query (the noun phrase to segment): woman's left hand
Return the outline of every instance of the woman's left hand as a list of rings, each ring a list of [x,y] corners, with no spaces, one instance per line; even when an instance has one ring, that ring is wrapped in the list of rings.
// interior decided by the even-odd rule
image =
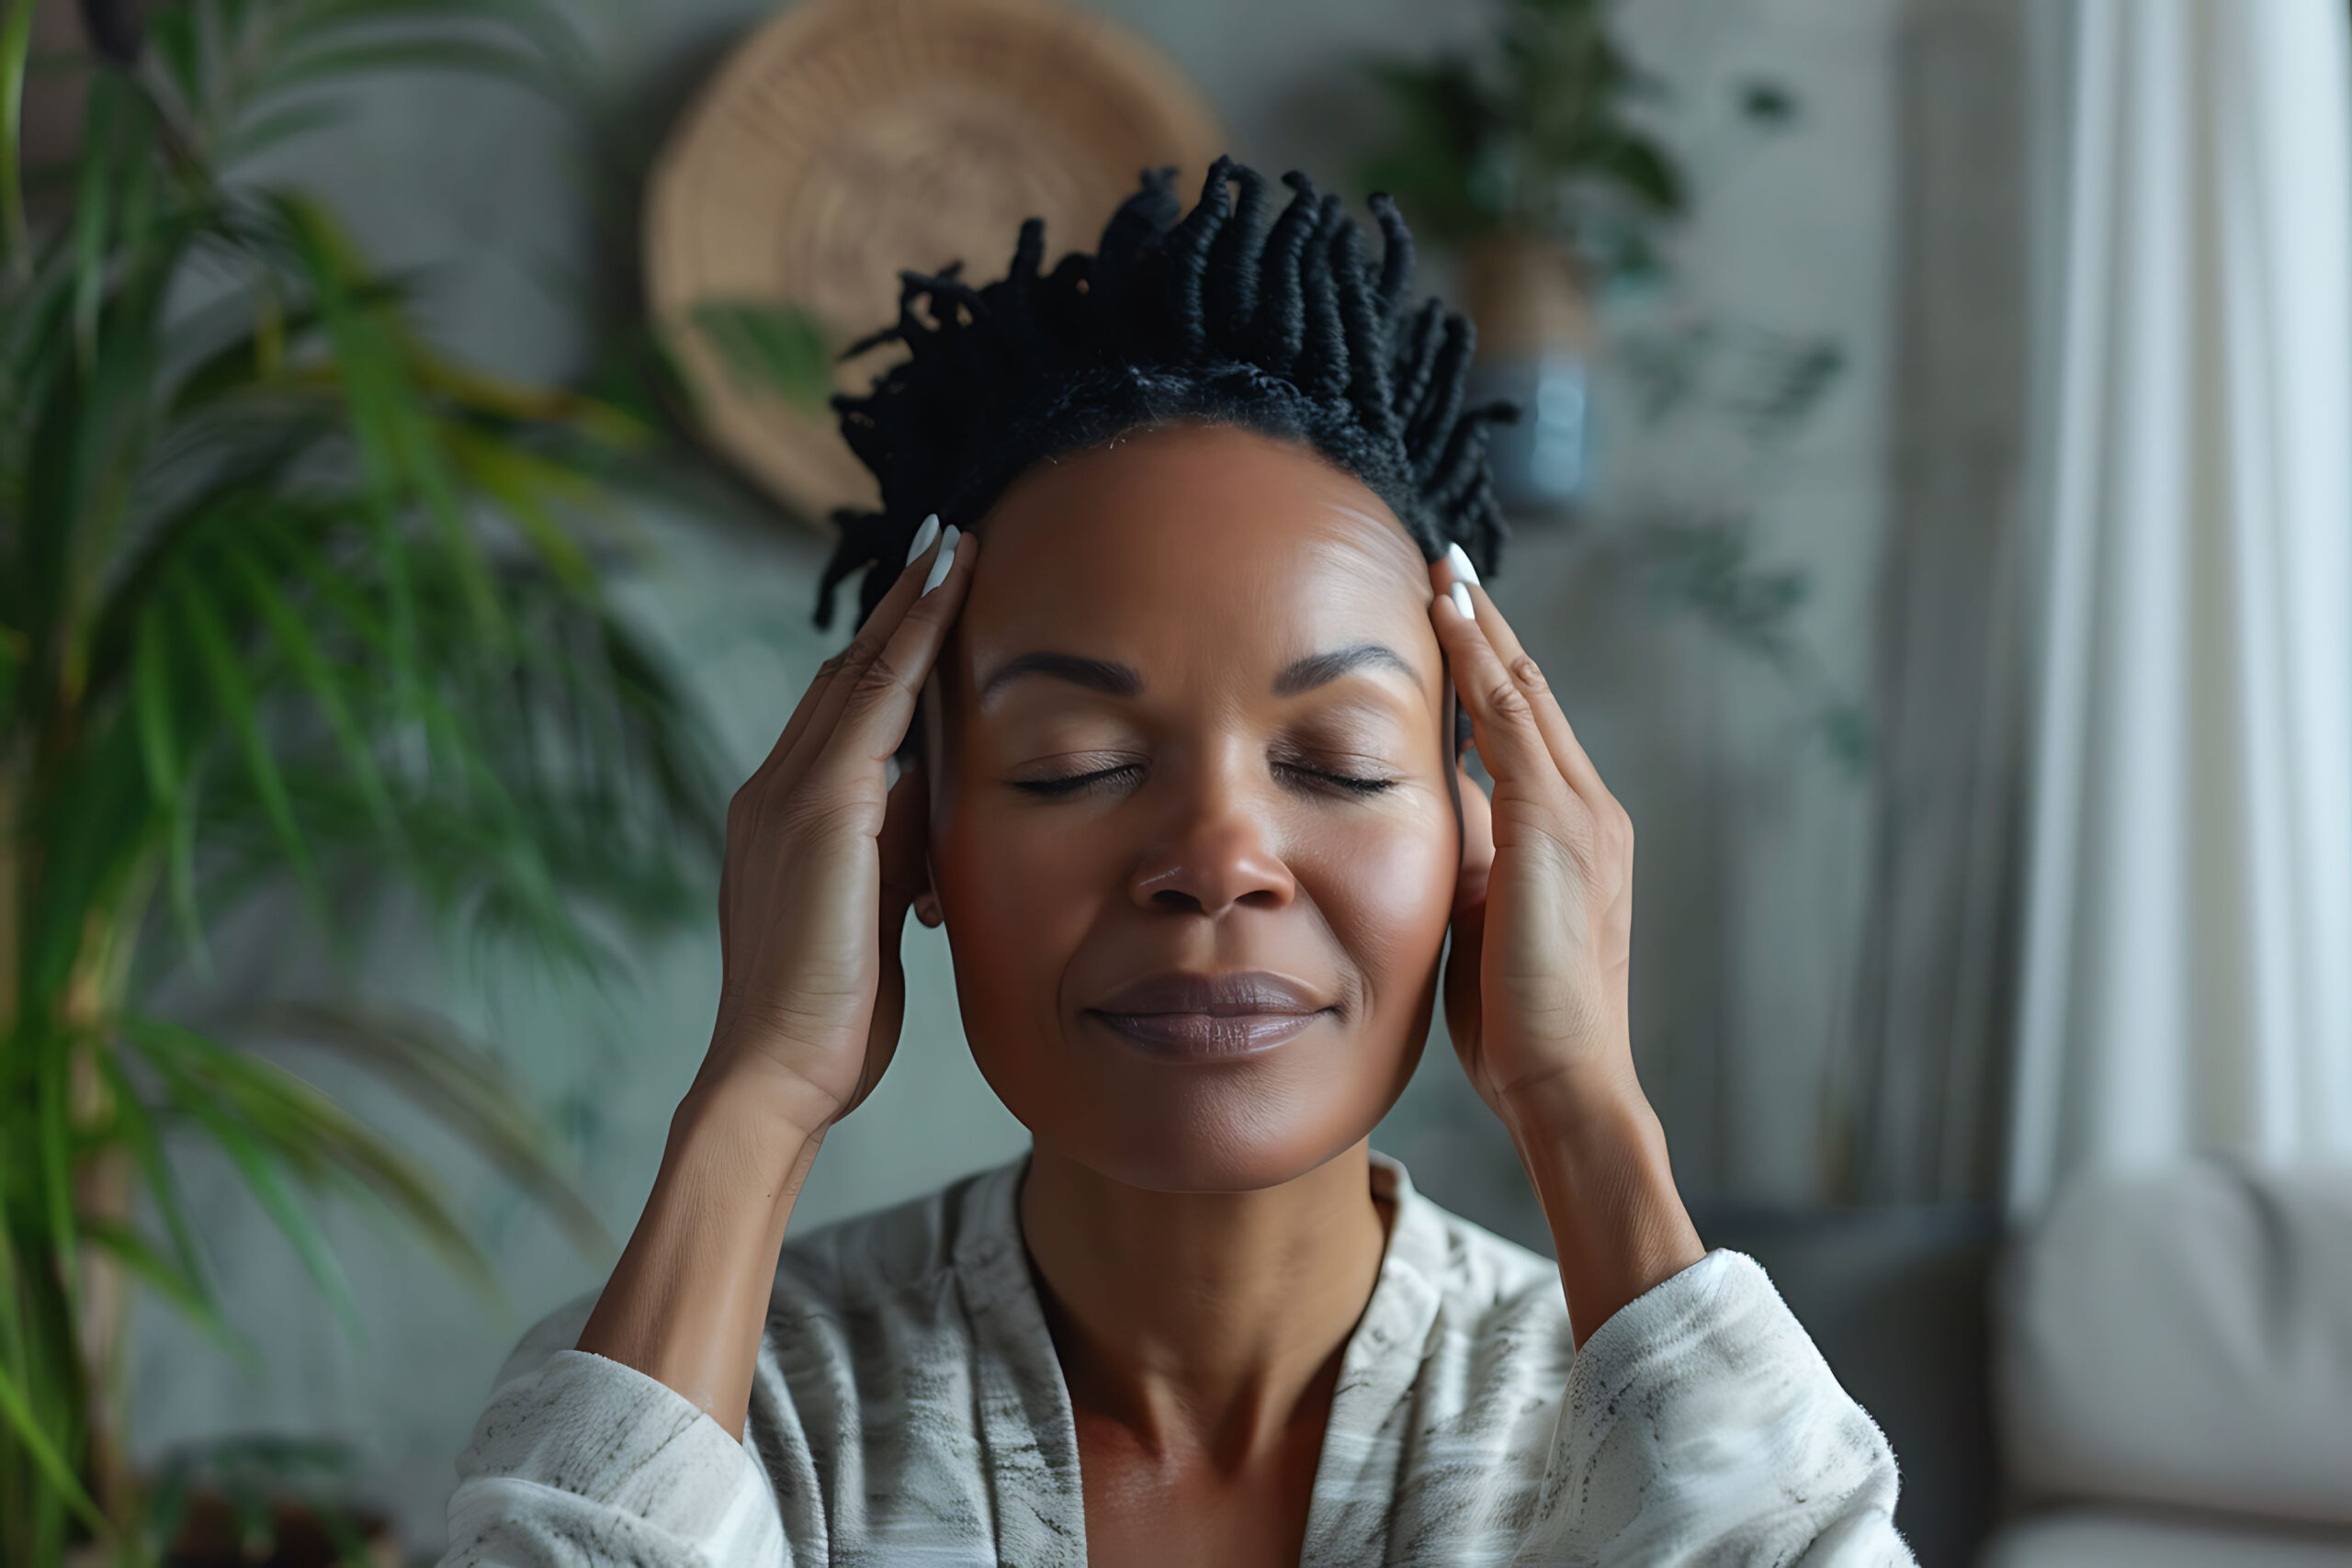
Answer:
[[[1543,675],[1483,589],[1456,580],[1451,566],[1432,565],[1433,620],[1479,753],[1496,784],[1490,798],[1459,769],[1464,840],[1444,989],[1449,1031],[1472,1083],[1510,1132],[1550,1226],[1577,1347],[1624,1305],[1705,1255],[1674,1184],[1662,1126],[1640,1089],[1632,1060],[1627,1004],[1631,932],[1633,833],[1629,817],[1600,779]],[[1455,593],[1467,593],[1471,614],[1456,611]]]
[[[1487,1106],[1515,1129],[1528,1102],[1639,1092],[1631,1058],[1628,1017],[1634,834],[1628,815],[1603,784],[1541,671],[1473,575],[1442,561],[1431,564],[1432,618],[1481,759],[1495,782],[1491,797],[1460,767],[1464,845],[1443,996],[1449,1029],[1464,1066]],[[1462,580],[1474,614],[1458,613],[1449,590]]]

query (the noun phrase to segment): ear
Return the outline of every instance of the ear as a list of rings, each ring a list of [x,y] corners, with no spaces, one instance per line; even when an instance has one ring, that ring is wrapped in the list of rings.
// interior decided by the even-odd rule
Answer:
[[[927,929],[939,929],[944,922],[944,911],[937,893],[927,832],[923,856],[923,886],[910,906],[918,920]],[[910,727],[916,766],[926,766],[931,737],[925,721],[934,709],[937,700],[934,690],[939,678],[936,670],[927,676],[922,689],[918,694],[918,706]]]
[[[910,907],[921,924],[928,929],[939,929],[944,922],[944,911],[936,887],[936,882],[928,840],[926,840],[923,865],[923,886],[912,901]]]
[[[922,859],[922,886],[914,895],[909,905],[917,919],[926,929],[938,929],[944,922],[944,912],[937,891],[927,828],[926,825]],[[915,766],[922,766],[919,759]]]

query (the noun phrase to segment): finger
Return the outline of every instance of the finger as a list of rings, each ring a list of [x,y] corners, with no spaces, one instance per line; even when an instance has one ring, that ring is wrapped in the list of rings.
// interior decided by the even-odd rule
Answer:
[[[951,525],[934,546],[911,563],[879,605],[852,649],[845,650],[824,694],[779,769],[779,782],[786,785],[806,774],[814,759],[825,751],[854,690],[918,608],[928,602],[922,589],[943,549],[954,547],[964,536]]]
[[[1458,565],[1451,569],[1448,581],[1462,580],[1471,597],[1478,623],[1505,668],[1526,694],[1537,725],[1563,775],[1578,794],[1595,804],[1607,796],[1607,789],[1536,661],[1528,655],[1510,626],[1475,576],[1462,576]],[[1445,592],[1446,584],[1440,584],[1437,592]]]
[[[958,536],[942,542],[955,553],[941,563],[947,569],[933,591],[922,594],[878,652],[854,677],[841,676],[800,743],[808,756],[797,775],[814,782],[821,771],[878,769],[904,740],[915,711],[916,700],[967,592],[978,543],[976,536]],[[787,769],[803,762],[797,754]]]
[[[930,561],[936,553],[937,516],[933,513],[916,536],[922,547],[912,550],[899,576],[846,646],[824,661],[795,708],[774,747],[756,772],[764,773],[790,755],[839,676],[862,670],[919,595],[920,584]]]
[[[1472,720],[1474,741],[1489,774],[1499,784],[1509,783],[1538,788],[1546,777],[1566,781],[1539,727],[1532,700],[1502,661],[1476,618],[1476,604],[1465,616],[1449,590],[1437,594],[1430,613],[1458,694]]]

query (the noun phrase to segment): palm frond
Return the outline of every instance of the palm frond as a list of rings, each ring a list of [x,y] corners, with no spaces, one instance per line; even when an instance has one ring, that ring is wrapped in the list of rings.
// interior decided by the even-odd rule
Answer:
[[[133,1228],[109,1217],[91,1217],[81,1222],[80,1234],[83,1244],[112,1258],[133,1276],[165,1298],[187,1318],[224,1348],[237,1354],[250,1367],[257,1362],[252,1346],[227,1325],[209,1287],[175,1260],[162,1254]]]
[[[0,265],[18,265],[28,240],[21,183],[21,129],[23,83],[32,36],[36,0],[9,0],[4,16],[0,16]]]
[[[189,1118],[232,1161],[355,1336],[360,1331],[356,1307],[333,1250],[285,1182],[288,1174],[315,1190],[370,1194],[381,1201],[433,1248],[446,1265],[493,1301],[499,1292],[488,1262],[452,1213],[432,1173],[315,1088],[276,1064],[177,1023],[133,1016],[121,1022],[122,1036],[160,1077],[164,1106]]]
[[[12,1369],[0,1365],[0,1413],[18,1442],[23,1445],[52,1488],[85,1523],[102,1535],[107,1532],[107,1524],[36,1412],[33,1400]]]
[[[833,354],[830,336],[815,314],[797,305],[760,300],[705,300],[693,307],[691,324],[715,350],[738,389],[780,398],[809,412],[822,412],[833,388]]]
[[[294,814],[276,753],[261,726],[256,695],[224,625],[220,612],[204,592],[184,576],[176,582],[179,620],[187,626],[197,661],[208,676],[214,705],[226,720],[247,766],[249,781],[263,805],[288,863],[322,922],[331,919],[311,849]]]
[[[307,1002],[221,1039],[142,1010],[137,997],[175,962],[205,967],[209,931],[252,895],[291,877],[331,941],[344,892],[411,886],[453,931],[481,930],[598,978],[627,965],[616,931],[650,929],[705,903],[722,836],[711,739],[662,654],[614,608],[603,577],[631,540],[599,493],[617,455],[645,448],[647,428],[591,398],[502,380],[435,350],[412,325],[417,284],[376,271],[316,198],[248,185],[222,164],[329,123],[346,84],[393,67],[491,73],[562,99],[588,81],[590,58],[549,0],[156,0],[89,70],[83,147],[51,188],[71,203],[62,222],[25,223],[17,126],[33,0],[0,0],[0,1560],[53,1563],[74,1524],[111,1529],[85,1475],[103,1439],[75,1299],[84,1261],[119,1271],[232,1345],[171,1154],[191,1134],[220,1152],[349,1330],[360,1318],[314,1202],[345,1198],[390,1214],[474,1286],[494,1294],[490,1269],[427,1169],[309,1082],[245,1047],[252,1038],[338,1055],[409,1097],[548,1210],[583,1251],[611,1247],[522,1098],[490,1059],[428,1019]],[[89,1160],[120,1161],[142,1214],[127,1213],[80,1179]]]
[[[460,1041],[447,1025],[423,1012],[308,1000],[268,1008],[246,1018],[254,1037],[293,1041],[352,1061],[402,1094],[463,1139],[555,1216],[579,1248],[587,1256],[610,1258],[615,1241],[548,1149],[545,1131],[536,1115],[523,1103],[492,1056]]]
[[[108,1089],[112,1122],[103,1134],[109,1143],[127,1144],[163,1222],[173,1249],[172,1261],[176,1273],[202,1301],[212,1300],[206,1268],[180,1200],[178,1183],[169,1166],[160,1131],[119,1054],[107,1052],[98,1058]]]

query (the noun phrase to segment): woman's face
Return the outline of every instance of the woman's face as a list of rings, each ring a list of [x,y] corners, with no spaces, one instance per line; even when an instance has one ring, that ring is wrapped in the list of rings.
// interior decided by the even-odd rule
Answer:
[[[1229,427],[1177,424],[1035,467],[1010,489],[976,528],[984,544],[966,606],[929,686],[922,718],[931,777],[933,889],[950,937],[963,1020],[977,1065],[1039,1143],[1117,1181],[1166,1191],[1253,1190],[1300,1176],[1363,1138],[1403,1089],[1427,1036],[1460,853],[1443,670],[1429,612],[1432,587],[1421,552],[1371,490],[1304,447]],[[1184,993],[1136,994],[1137,982],[1251,972],[1274,977],[1251,1004],[1294,1014],[1204,1022]]]

